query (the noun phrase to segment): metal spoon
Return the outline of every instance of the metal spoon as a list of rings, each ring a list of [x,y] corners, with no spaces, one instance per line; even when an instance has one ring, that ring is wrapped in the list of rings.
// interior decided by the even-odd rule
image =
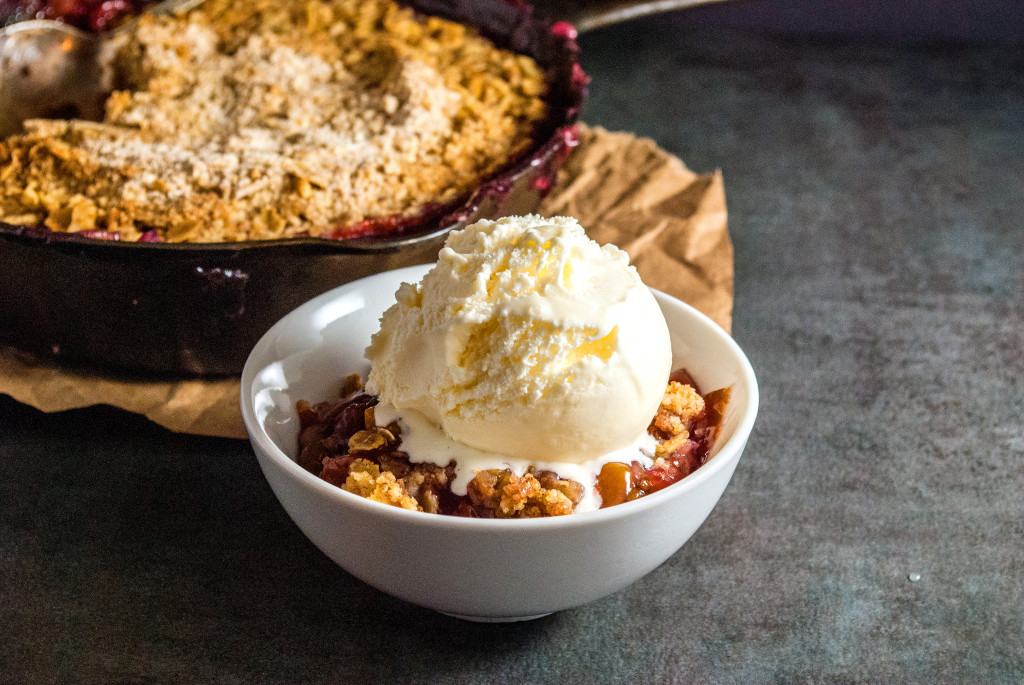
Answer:
[[[100,34],[91,34],[61,22],[50,20],[32,20],[16,23],[0,30],[0,138],[22,131],[22,122],[28,119],[42,117],[76,118],[98,120],[102,117],[104,96],[110,91],[111,72],[108,55],[104,49],[116,37],[132,30],[138,19],[134,18],[111,31]],[[165,14],[185,12],[201,4],[204,0],[165,0],[147,8],[146,13]]]
[[[692,8],[702,5],[726,1],[724,0],[548,0],[544,2],[534,2],[535,7],[547,16],[566,20],[573,24],[580,34],[606,26],[638,18],[655,14]]]

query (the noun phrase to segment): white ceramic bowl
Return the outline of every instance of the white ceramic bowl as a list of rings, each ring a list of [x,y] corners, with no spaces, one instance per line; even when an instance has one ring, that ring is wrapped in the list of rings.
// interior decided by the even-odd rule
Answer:
[[[654,569],[680,548],[708,516],[730,480],[753,425],[759,402],[754,372],[741,349],[720,327],[690,306],[656,291],[672,337],[674,368],[686,367],[705,391],[726,386],[733,387],[721,435],[711,460],[681,482],[635,501],[597,511],[545,519],[515,520],[469,519],[408,511],[366,500],[319,479],[296,464],[298,426],[295,403],[301,399],[313,402],[332,398],[346,374],[369,371],[362,353],[400,282],[417,282],[430,266],[423,265],[382,273],[341,286],[299,307],[273,326],[255,346],[244,368],[241,384],[242,413],[259,463],[278,500],[305,535],[336,563],[361,580],[393,596],[461,618],[485,621],[507,621],[529,619],[598,599],[622,588]]]

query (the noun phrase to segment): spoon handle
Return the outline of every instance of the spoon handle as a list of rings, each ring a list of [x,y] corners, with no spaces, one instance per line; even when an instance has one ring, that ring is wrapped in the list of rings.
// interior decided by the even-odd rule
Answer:
[[[653,14],[684,9],[728,0],[599,0],[595,3],[584,0],[556,0],[546,5],[544,12],[552,17],[565,20],[573,24],[580,33],[617,23]]]

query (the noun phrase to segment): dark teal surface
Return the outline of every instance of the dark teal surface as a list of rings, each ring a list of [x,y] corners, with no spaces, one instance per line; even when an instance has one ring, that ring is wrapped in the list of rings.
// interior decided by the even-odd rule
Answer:
[[[102,407],[47,416],[0,396],[0,682],[369,682],[442,683],[500,682],[631,683],[1024,682],[1024,55],[1020,46],[1005,42],[962,44],[848,37],[834,40],[709,27],[708,12],[655,17],[583,36],[584,66],[594,79],[585,121],[649,136],[698,171],[723,170],[736,252],[735,337],[751,357],[762,388],[761,415],[732,483],[708,521],[681,551],[647,577],[611,598],[527,624],[488,626],[456,621],[384,596],[348,576],[306,541],[274,500],[246,443],[170,434],[140,418]]]

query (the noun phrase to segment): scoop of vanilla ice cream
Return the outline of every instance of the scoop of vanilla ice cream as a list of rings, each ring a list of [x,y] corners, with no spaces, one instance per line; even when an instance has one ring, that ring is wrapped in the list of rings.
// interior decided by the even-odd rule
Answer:
[[[458,443],[509,457],[547,462],[583,462],[626,447],[643,435],[663,396],[671,366],[671,344],[663,313],[622,250],[592,242],[574,218],[528,216],[478,222],[450,235],[433,269],[417,285],[403,284],[396,293],[397,303],[386,311],[366,353],[371,365],[367,389],[399,412],[418,411]]]

